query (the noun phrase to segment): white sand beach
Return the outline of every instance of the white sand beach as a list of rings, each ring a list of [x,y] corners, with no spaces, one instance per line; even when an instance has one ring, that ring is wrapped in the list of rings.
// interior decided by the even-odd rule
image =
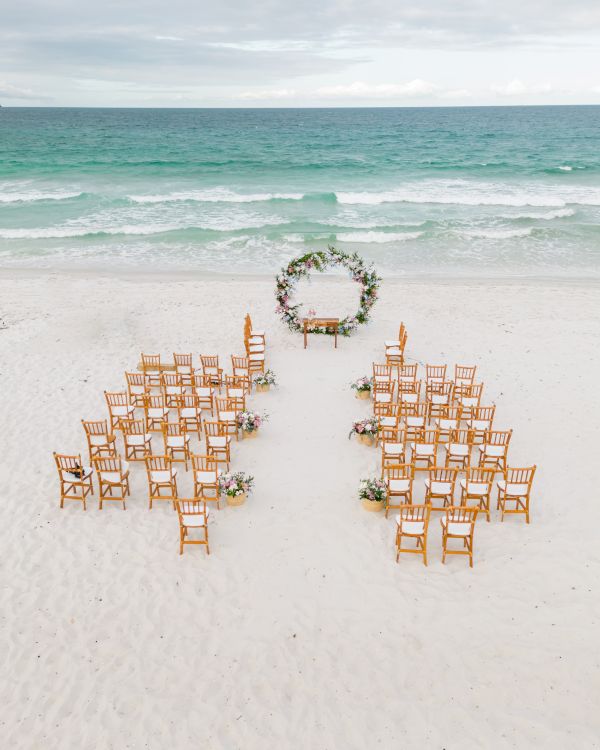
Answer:
[[[218,750],[296,750],[600,748],[598,632],[600,621],[600,509],[597,483],[600,355],[600,295],[597,283],[548,281],[384,281],[369,324],[334,348],[330,338],[312,336],[308,350],[276,317],[273,278],[121,276],[5,271],[0,275],[2,460],[0,631],[2,635],[0,692],[2,747],[14,750],[154,750],[200,747]],[[233,445],[233,468],[255,476],[255,491],[244,506],[213,511],[210,526],[211,554],[192,546],[179,556],[177,515],[167,503],[148,511],[146,470],[132,465],[132,496],[124,512],[117,503],[99,512],[95,496],[85,512],[74,502],[59,510],[59,488],[51,451],[87,453],[80,420],[106,417],[103,391],[124,388],[124,371],[136,368],[140,352],[219,354],[228,370],[230,355],[243,352],[242,326],[246,311],[268,335],[267,363],[277,374],[279,387],[266,394],[252,394],[251,406],[270,415],[259,439]],[[370,403],[356,400],[348,384],[383,359],[383,340],[395,336],[401,319],[408,326],[408,361],[476,364],[485,386],[485,403],[497,403],[497,429],[514,428],[509,457],[513,465],[537,464],[529,527],[521,516],[476,523],[474,568],[457,556],[442,565],[439,513],[431,518],[428,568],[414,555],[395,562],[393,516],[365,512],[356,496],[359,479],[379,472],[379,451],[347,439],[352,420],[370,413]],[[352,284],[324,278],[313,286],[319,313],[336,315]],[[190,474],[180,488],[191,491]]]

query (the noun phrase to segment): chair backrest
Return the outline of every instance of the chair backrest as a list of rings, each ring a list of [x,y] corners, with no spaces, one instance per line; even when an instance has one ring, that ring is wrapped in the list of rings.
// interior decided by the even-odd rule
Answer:
[[[217,460],[214,456],[196,454],[192,454],[191,458],[193,471],[217,471],[219,462]]]
[[[182,375],[179,373],[167,372],[163,372],[160,376],[161,387],[163,390],[169,387],[174,388],[172,387],[182,388],[183,384]]]
[[[449,399],[453,393],[454,385],[452,381],[444,379],[439,380],[431,380],[426,383],[426,394],[428,398],[432,398],[434,396],[445,396]]]
[[[494,418],[496,408],[495,404],[491,406],[481,406],[473,407],[472,412],[472,419],[476,421],[487,421],[492,422]]]
[[[91,436],[104,436],[108,437],[109,433],[108,423],[107,420],[81,420],[84,429],[88,438]]]
[[[129,406],[129,398],[127,392],[108,392],[104,391],[105,398],[109,408],[115,406]]]
[[[477,399],[478,404],[480,400],[483,392],[483,383],[474,383],[462,386],[460,389],[460,394],[462,398]]]
[[[176,368],[182,367],[183,368],[192,368],[193,357],[191,353],[173,353],[173,357],[174,363]]]
[[[434,365],[426,364],[426,381],[429,382],[435,380],[444,380],[446,377],[447,365]]]
[[[398,507],[400,520],[402,522],[424,522],[424,532],[426,532],[430,516],[431,509],[430,505],[405,504]]]
[[[233,374],[236,375],[238,370],[247,371],[249,367],[249,360],[247,357],[232,355],[231,357]]]
[[[165,437],[172,436],[183,436],[185,432],[183,425],[179,422],[162,422],[162,430]]]
[[[458,428],[450,431],[449,438],[449,443],[453,444],[472,445],[474,441],[473,431],[469,429],[462,429]]]
[[[459,421],[461,416],[462,410],[460,406],[446,405],[442,405],[439,409],[439,418],[443,419],[454,420]]]
[[[136,386],[146,388],[148,388],[148,382],[146,374],[143,372],[125,372],[125,375],[128,386]]]
[[[458,469],[454,467],[441,467],[435,466],[429,468],[429,478],[430,482],[441,482],[455,484],[457,477]]]
[[[484,443],[489,445],[504,446],[508,446],[512,436],[512,429],[507,431],[491,430],[486,431],[484,437]]]
[[[168,471],[172,468],[173,459],[167,455],[147,455],[145,459],[146,466],[148,471]]]
[[[478,508],[461,506],[449,506],[446,511],[446,515],[447,523],[468,523],[473,528],[479,509]]]
[[[413,440],[417,444],[421,444],[434,445],[439,442],[439,430],[435,429],[425,429],[418,433]]]
[[[466,482],[467,488],[470,483],[481,484],[486,484],[490,487],[492,486],[496,473],[495,469],[487,467],[469,467],[466,471]]]
[[[389,464],[384,466],[382,470],[382,474],[384,478],[393,479],[413,479],[414,475],[414,467],[410,464],[401,464],[398,463],[394,464]]]
[[[461,385],[468,384],[473,384],[477,368],[476,366],[470,366],[460,365],[456,364],[454,370],[454,379],[456,383]]]
[[[153,408],[166,408],[166,396],[162,393],[160,394],[147,394],[144,399],[144,406],[146,410]]]
[[[410,380],[415,381],[417,377],[418,364],[405,364],[398,368],[398,380]]]
[[[226,425],[219,421],[205,421],[204,426],[205,436],[222,436],[226,434]]]
[[[384,378],[390,382],[392,375],[392,369],[391,365],[374,363],[372,364],[373,372],[373,377],[382,379]]]
[[[158,355],[150,354],[152,355],[141,353],[141,359],[142,367],[144,371],[149,370],[160,370],[161,364],[161,358],[159,354]]]
[[[59,454],[55,452],[54,457],[58,472],[61,479],[65,479],[70,482],[74,482],[81,481],[82,477],[78,477],[74,474],[69,473],[73,471],[77,472],[82,470],[84,467],[80,454],[75,455]]]
[[[526,484],[531,486],[536,470],[537,466],[534,465],[529,467],[507,467],[504,473],[504,477],[507,484]]]
[[[219,357],[214,355],[200,355],[200,358],[203,371],[204,374],[214,374],[218,371],[219,367]]]
[[[202,516],[206,520],[206,502],[201,499],[179,499],[175,501],[178,514],[178,518],[181,525],[185,525],[184,523],[183,516],[198,516],[199,520]]]
[[[122,473],[122,462],[120,457],[96,457],[94,460],[94,467],[99,474],[106,473]]]
[[[177,408],[180,410],[185,408],[187,409],[191,408],[196,410],[200,408],[200,403],[198,395],[195,393],[184,393],[177,396],[176,401]]]
[[[140,435],[145,434],[146,430],[146,426],[144,420],[138,419],[121,419],[121,428],[125,441],[129,435]]]

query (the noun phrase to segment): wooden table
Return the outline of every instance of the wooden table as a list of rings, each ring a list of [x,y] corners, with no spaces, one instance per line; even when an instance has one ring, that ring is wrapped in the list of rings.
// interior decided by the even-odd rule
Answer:
[[[337,348],[337,341],[340,319],[336,318],[303,318],[302,321],[303,325],[304,343],[304,348],[307,349],[307,335],[309,331],[308,329],[315,327],[334,328],[334,347]]]

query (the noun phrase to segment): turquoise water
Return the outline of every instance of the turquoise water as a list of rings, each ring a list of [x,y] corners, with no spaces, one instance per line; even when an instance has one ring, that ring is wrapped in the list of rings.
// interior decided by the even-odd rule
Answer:
[[[600,276],[600,107],[245,110],[201,110],[0,108],[0,266],[189,269],[259,273],[276,271],[284,261],[309,247],[320,248],[331,242],[375,260],[382,274]]]

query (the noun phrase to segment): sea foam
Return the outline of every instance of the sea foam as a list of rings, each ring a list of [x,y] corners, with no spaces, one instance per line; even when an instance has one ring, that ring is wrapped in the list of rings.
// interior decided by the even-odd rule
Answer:
[[[182,191],[163,194],[137,195],[126,196],[135,203],[147,203],[192,202],[200,202],[215,203],[220,202],[241,203],[264,202],[275,200],[303,200],[304,193],[262,193],[240,194],[224,188],[216,188],[212,190],[200,190]]]

